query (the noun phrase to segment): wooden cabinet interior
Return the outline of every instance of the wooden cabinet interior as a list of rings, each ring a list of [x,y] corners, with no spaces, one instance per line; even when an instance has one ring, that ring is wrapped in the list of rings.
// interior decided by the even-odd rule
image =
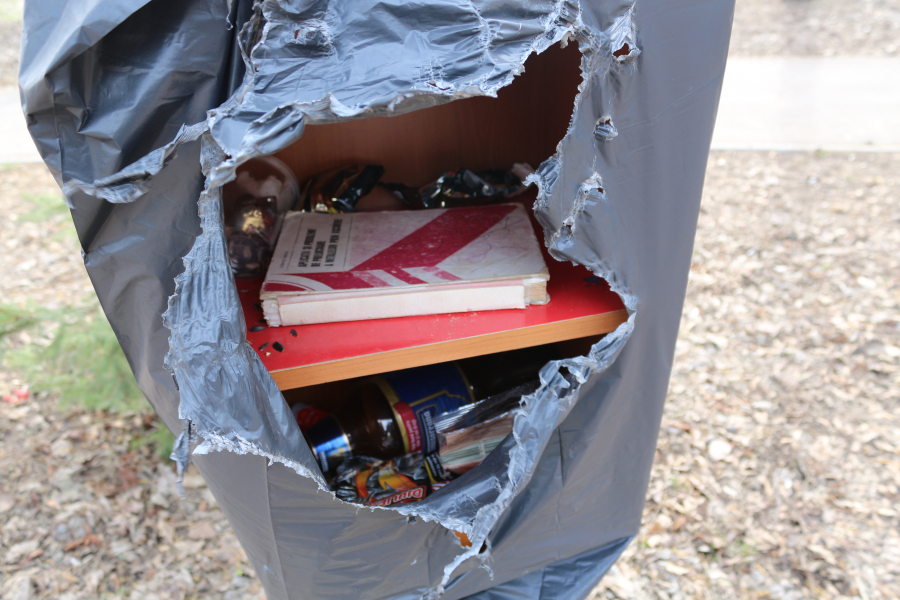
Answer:
[[[250,328],[247,337],[281,389],[291,391],[291,402],[340,397],[357,377],[383,372],[548,343],[568,343],[567,357],[586,354],[589,343],[567,341],[611,332],[628,317],[619,297],[583,267],[558,262],[544,255],[551,272],[549,304],[521,310],[496,311],[287,327]],[[476,171],[493,168],[510,168],[516,162],[527,162],[535,168],[552,155],[567,131],[581,78],[579,50],[574,43],[565,48],[557,46],[527,60],[524,73],[498,92],[497,98],[480,97],[464,99],[394,117],[377,117],[324,125],[308,125],[300,140],[276,155],[295,173],[302,187],[309,178],[324,171],[350,164],[380,164],[387,170],[381,181],[417,186],[432,182],[443,172],[463,167]],[[244,315],[249,325],[264,323],[258,303],[260,282],[238,281]],[[534,189],[518,198],[527,205],[534,202]]]
[[[307,126],[301,139],[276,155],[293,170],[301,184],[317,173],[349,164],[380,164],[386,168],[383,181],[419,186],[434,180],[444,171],[465,167],[475,171],[492,168],[510,168],[514,162],[527,162],[535,167],[554,154],[556,146],[567,131],[581,77],[579,52],[576,44],[570,43],[565,49],[555,46],[527,60],[524,73],[515,78],[512,84],[500,90],[496,98],[480,97],[464,99],[398,116],[369,118],[333,124]]]

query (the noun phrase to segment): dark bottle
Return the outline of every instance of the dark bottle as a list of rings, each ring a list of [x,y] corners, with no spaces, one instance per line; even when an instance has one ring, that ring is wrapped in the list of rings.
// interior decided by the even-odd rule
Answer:
[[[540,368],[557,357],[550,346],[541,346],[387,373],[372,378],[362,385],[358,393],[332,415],[321,420],[304,433],[324,474],[332,474],[340,463],[352,456],[364,456],[386,460],[413,452],[431,453],[439,449],[434,423],[435,418],[471,403],[536,379]]]

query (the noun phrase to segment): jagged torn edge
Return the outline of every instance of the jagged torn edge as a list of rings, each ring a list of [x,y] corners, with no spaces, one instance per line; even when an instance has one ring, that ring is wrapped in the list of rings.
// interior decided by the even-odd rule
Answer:
[[[374,116],[383,112],[397,114],[425,107],[414,102],[401,108],[405,101],[417,98],[430,105],[473,96],[496,97],[498,90],[512,83],[514,77],[523,73],[526,59],[533,53],[539,54],[558,42],[565,43],[584,28],[580,3],[570,0],[557,0],[555,7],[543,20],[546,30],[544,35],[536,36],[532,43],[516,60],[516,65],[503,79],[493,86],[485,86],[490,74],[477,81],[461,87],[446,81],[447,89],[439,90],[422,82],[423,88],[396,98],[384,107],[368,106],[345,106],[330,94],[317,101],[302,103],[285,103],[254,120],[244,136],[238,153],[214,166],[208,178],[209,187],[220,187],[234,178],[236,168],[251,158],[278,150],[264,147],[267,141],[283,138],[288,144],[302,135],[305,122],[322,123]],[[204,133],[214,130],[215,123],[239,109],[243,98],[253,90],[256,73],[247,49],[241,44],[241,53],[247,70],[241,86],[223,105],[210,111],[207,120],[190,126],[183,126],[170,142],[112,175],[89,182],[74,180],[64,183],[63,190],[70,208],[74,208],[69,198],[76,190],[113,203],[130,203],[142,197],[148,190],[149,180],[163,169],[174,157],[180,144],[198,140]],[[485,56],[494,40],[494,32],[472,3],[471,8],[484,28],[480,35]],[[251,35],[251,28],[261,20],[259,13],[244,25],[240,38]],[[260,41],[264,41],[270,29],[270,23],[264,22]],[[292,129],[287,137],[282,135],[288,129]],[[615,23],[624,22],[621,16]],[[614,25],[621,30],[625,25]]]
[[[603,116],[596,123],[594,131],[594,135],[598,140],[606,142],[612,141],[619,134],[610,116]]]
[[[530,425],[529,409],[542,393],[553,393],[555,386],[562,391],[570,386],[559,373],[560,367],[565,367],[575,375],[577,383],[565,396],[559,394],[559,423],[567,414],[577,399],[580,388],[590,374],[604,371],[616,358],[633,331],[636,316],[637,299],[604,263],[600,258],[595,256],[587,267],[596,275],[606,280],[612,290],[620,295],[629,313],[628,320],[593,346],[588,356],[549,363],[541,373],[541,388],[532,395],[524,398],[525,410],[516,417],[513,434],[517,443],[510,452],[509,483],[503,487],[497,501],[480,508],[471,527],[463,524],[457,528],[466,533],[472,541],[472,546],[446,566],[441,583],[423,596],[427,600],[433,600],[442,594],[454,571],[468,559],[477,556],[493,526],[519,490],[530,478],[530,463],[535,459],[529,456],[520,441],[525,428]],[[569,210],[560,227],[546,235],[547,246],[555,258],[578,263],[562,251],[559,243],[574,236],[579,219],[586,209],[598,200],[606,200],[600,174],[597,169],[581,184]],[[581,103],[590,78],[598,68],[586,55],[582,63],[583,81],[579,86],[569,130],[557,146],[557,153],[525,181],[538,185],[538,197],[535,203],[536,209],[547,205],[556,179],[546,177],[546,171],[562,168],[562,142],[571,134],[575,115]],[[634,6],[633,2],[626,12],[614,22],[610,37],[612,41],[605,52],[597,53],[601,59],[622,62],[636,58],[640,52],[635,43]],[[615,42],[629,42],[629,55],[615,58],[612,54]],[[592,40],[588,31],[573,31],[580,43],[588,43]],[[490,557],[481,555],[483,563]]]
[[[175,441],[172,452],[170,454],[169,458],[176,463],[177,477],[176,485],[179,493],[184,500],[186,496],[183,487],[183,480],[185,472],[190,460],[190,452],[194,439],[194,432],[191,420],[184,420],[182,432]]]
[[[221,219],[221,188],[209,185],[209,173],[212,166],[224,160],[224,154],[208,133],[201,139],[201,165],[203,173],[207,175],[207,182],[198,201],[198,209],[201,219],[201,232],[190,251],[183,259],[185,270],[175,278],[176,287],[175,293],[169,297],[167,309],[163,315],[164,325],[170,330],[169,351],[164,360],[164,365],[178,381],[182,382],[180,394],[190,393],[191,386],[185,384],[188,377],[177,372],[177,346],[176,338],[183,316],[178,306],[178,299],[186,282],[195,275],[198,265],[202,268],[211,260],[222,259],[218,253],[205,257],[212,236],[225,236]],[[171,458],[177,463],[179,489],[190,460],[192,443],[195,435],[205,440],[193,450],[193,454],[206,454],[211,451],[228,451],[238,454],[252,454],[268,458],[270,464],[278,462],[317,482],[319,488],[327,491],[324,480],[319,473],[315,473],[294,460],[267,452],[232,431],[230,438],[214,432],[202,424],[192,420],[185,412],[183,397],[179,407],[179,418],[184,422],[183,431],[177,438]],[[255,367],[265,376],[269,376],[255,353],[250,352],[252,363],[248,365],[252,373]],[[219,266],[225,271],[230,271],[230,267],[224,262]],[[245,338],[242,345],[248,345]]]
[[[473,544],[445,567],[441,582],[423,595],[423,600],[433,600],[441,596],[457,568],[471,558],[478,557],[485,568],[490,555],[489,549],[484,553],[479,553],[494,526],[519,492],[530,481],[534,466],[541,455],[551,434],[566,417],[578,399],[581,385],[585,383],[590,375],[604,371],[613,363],[633,330],[633,317],[628,320],[594,346],[588,356],[549,362],[540,373],[541,387],[532,394],[522,398],[523,407],[516,416],[512,434],[516,444],[510,449],[506,483],[500,483],[500,493],[494,501],[479,508],[472,523],[463,522],[447,524],[441,523],[449,528],[466,533]],[[555,408],[556,420],[553,427],[548,427],[545,420],[539,417]],[[539,447],[526,448],[523,439],[536,437],[541,440]],[[402,514],[422,515],[415,512],[414,504],[396,511]],[[565,367],[575,379],[575,385],[570,384],[560,371]],[[540,416],[533,413],[544,408]]]
[[[531,43],[514,62],[514,66],[503,78],[493,85],[486,85],[493,73],[486,74],[479,80],[462,84],[440,80],[440,87],[435,87],[432,82],[433,77],[425,77],[417,84],[422,87],[402,94],[385,105],[344,105],[331,94],[313,102],[287,102],[277,106],[264,115],[254,120],[243,136],[240,146],[233,156],[214,168],[211,177],[212,185],[223,185],[232,179],[234,171],[240,164],[260,154],[260,146],[269,140],[282,137],[282,133],[292,128],[293,141],[300,138],[304,123],[321,124],[377,116],[396,115],[458,99],[479,96],[496,97],[498,90],[511,84],[514,78],[524,72],[526,59],[533,53],[539,54],[558,42],[565,42],[584,28],[580,3],[576,0],[557,0],[552,11],[543,18],[544,34],[535,36]],[[210,111],[209,130],[214,132],[216,123],[240,110],[241,101],[254,90],[256,71],[247,48],[241,48],[246,67],[245,78],[240,88],[231,99],[217,109]],[[483,55],[487,57],[496,34],[471,2],[470,7],[483,27],[479,34]],[[262,28],[259,43],[266,43],[273,25],[267,21]],[[261,9],[267,14],[268,2],[264,2]],[[246,25],[248,31],[252,20]]]
[[[636,41],[635,2],[632,2],[629,8],[619,17],[614,21],[610,29],[610,43],[609,52],[617,62],[622,63],[633,62],[641,53]],[[616,57],[613,53],[624,47],[627,43],[629,49],[627,53]]]
[[[570,242],[575,235],[578,220],[587,208],[608,199],[604,190],[602,176],[595,163],[590,176],[579,186],[569,210],[558,228],[540,218],[539,211],[547,207],[564,160],[563,145],[572,132],[575,122],[575,117],[585,99],[592,77],[609,75],[615,63],[632,62],[641,52],[637,45],[635,15],[636,0],[632,0],[622,14],[614,20],[607,33],[605,43],[586,28],[573,32],[582,50],[582,80],[579,85],[568,130],[563,138],[557,145],[554,155],[541,164],[537,170],[526,178],[525,185],[535,184],[538,188],[534,209],[545,229],[545,243],[551,256],[558,260],[568,260],[576,264],[582,264],[562,249],[561,242]],[[629,323],[633,323],[638,303],[638,299],[605,263],[600,256],[593,256],[584,266],[609,283],[610,289],[621,297],[629,315]],[[608,107],[597,124],[608,124],[613,134],[607,141],[618,135],[613,124],[612,107]],[[612,53],[624,42],[629,43],[629,55],[617,57]]]
[[[69,198],[77,191],[81,191],[89,195],[115,204],[133,202],[142,196],[147,192],[149,180],[163,169],[174,157],[178,147],[183,143],[195,141],[209,128],[205,121],[189,126],[183,125],[173,140],[114,174],[89,183],[78,180],[72,180],[64,184],[63,191],[69,208],[75,208]]]

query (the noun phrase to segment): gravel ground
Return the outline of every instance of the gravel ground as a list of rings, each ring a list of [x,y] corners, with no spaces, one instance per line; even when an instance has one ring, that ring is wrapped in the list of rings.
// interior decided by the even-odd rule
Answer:
[[[0,269],[0,302],[22,305],[32,301],[55,308],[67,303],[92,296],[94,291],[86,273],[70,217],[67,213],[55,212],[48,218],[38,220],[37,216],[29,218],[28,213],[38,209],[29,199],[61,197],[59,187],[43,165],[0,166],[0,239],[0,247],[6,259]]]
[[[0,87],[13,87],[17,85],[17,77],[21,39],[21,22],[17,21],[6,21],[0,20]]]
[[[900,0],[737,0],[730,54],[736,56],[900,56]]]
[[[716,152],[711,156],[676,360],[641,534],[596,592],[596,598],[660,599],[765,598],[789,600],[821,598],[900,599],[900,316],[900,155],[862,154]]]

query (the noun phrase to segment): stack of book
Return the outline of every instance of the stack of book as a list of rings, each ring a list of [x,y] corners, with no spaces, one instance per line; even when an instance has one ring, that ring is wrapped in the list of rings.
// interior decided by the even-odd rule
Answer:
[[[300,212],[288,213],[260,294],[265,319],[270,326],[295,325],[475,311],[523,308],[548,302],[547,285],[549,274],[525,207],[513,203],[448,209],[334,214]]]

